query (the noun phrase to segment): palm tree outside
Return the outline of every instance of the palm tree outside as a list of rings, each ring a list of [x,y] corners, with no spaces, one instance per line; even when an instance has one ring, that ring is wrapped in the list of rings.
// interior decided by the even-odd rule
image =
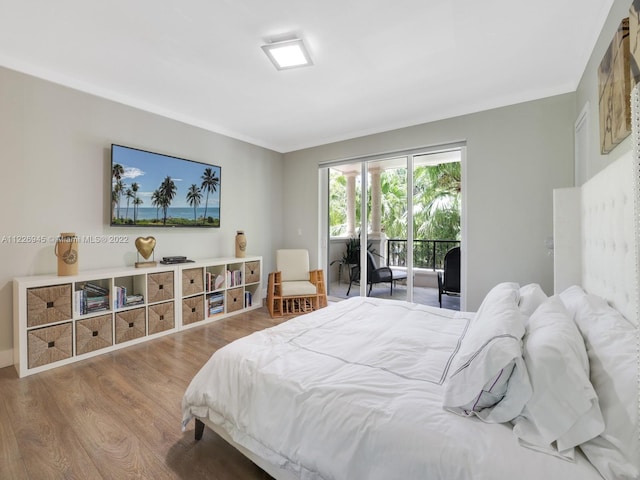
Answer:
[[[460,241],[461,177],[461,168],[460,161],[432,165],[419,165],[414,168],[413,181],[413,211],[414,265],[429,264],[433,254],[422,253],[423,248],[430,251],[430,241]],[[381,201],[381,228],[388,239],[406,239],[408,226],[407,198],[407,168],[401,167],[382,170],[380,177]],[[339,170],[330,170],[329,185],[329,227],[331,236],[340,237],[346,235],[346,178]],[[356,225],[360,225],[360,217],[362,196],[358,177],[356,181],[355,204]],[[371,203],[366,210],[371,213]],[[442,248],[449,248],[445,242]]]

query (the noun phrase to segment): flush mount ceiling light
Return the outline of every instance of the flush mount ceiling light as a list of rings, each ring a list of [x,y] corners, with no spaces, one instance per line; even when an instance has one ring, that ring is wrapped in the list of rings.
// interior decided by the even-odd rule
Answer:
[[[309,66],[313,64],[302,40],[298,38],[281,41],[273,42],[261,47],[266,54],[278,70],[282,70],[307,66]]]

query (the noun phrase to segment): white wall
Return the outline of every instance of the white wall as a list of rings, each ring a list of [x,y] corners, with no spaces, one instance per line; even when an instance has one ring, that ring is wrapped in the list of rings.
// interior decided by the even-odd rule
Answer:
[[[553,234],[552,207],[552,189],[573,185],[573,125],[576,115],[574,93],[454,118],[285,154],[285,208],[284,239],[289,247],[305,245],[312,249],[312,258],[317,258],[318,228],[316,214],[318,207],[318,164],[323,161],[461,141],[467,142],[466,178],[467,210],[466,252],[467,258],[467,309],[475,311],[490,288],[499,282],[539,283],[548,294],[553,293],[553,258],[549,256],[544,241]]]
[[[265,257],[263,280],[273,267],[273,252],[282,242],[282,221],[283,159],[281,154],[60,86],[0,67],[0,206],[0,328],[0,367],[11,363],[12,333],[12,277],[57,272],[54,244],[17,244],[6,241],[12,235],[36,235],[55,236],[64,231],[73,231],[81,235],[124,234],[130,240],[125,244],[80,244],[79,249],[79,270],[130,265],[136,261],[135,237],[153,235],[157,238],[156,257],[180,254],[195,258],[234,255],[234,237],[237,229],[243,229],[248,237],[248,253]],[[221,229],[109,228],[110,168],[110,143],[117,143],[221,166]]]

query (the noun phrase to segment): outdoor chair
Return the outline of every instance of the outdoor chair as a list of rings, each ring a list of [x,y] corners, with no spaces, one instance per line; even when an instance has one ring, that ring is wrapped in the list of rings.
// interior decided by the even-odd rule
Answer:
[[[393,295],[393,286],[396,281],[406,279],[407,275],[406,271],[391,268],[387,266],[377,266],[372,252],[367,251],[368,264],[367,265],[367,282],[369,286],[369,294],[370,296],[374,284],[381,283],[390,283],[390,295]],[[359,263],[352,267],[350,274],[350,282],[347,292],[347,296],[349,295],[352,284],[360,281],[360,268]]]
[[[461,272],[460,247],[454,247],[445,254],[443,267],[444,267],[443,271],[438,271],[437,276],[439,295],[438,295],[440,306],[442,308],[442,295],[459,296],[461,290],[460,286],[461,282]]]

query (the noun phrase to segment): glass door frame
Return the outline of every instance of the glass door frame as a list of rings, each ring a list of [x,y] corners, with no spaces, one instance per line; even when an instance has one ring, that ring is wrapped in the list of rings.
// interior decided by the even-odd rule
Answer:
[[[462,189],[460,226],[461,230],[461,245],[467,245],[466,233],[467,229],[466,209],[466,142],[456,142],[448,144],[356,157],[327,161],[319,163],[319,244],[323,266],[329,283],[330,250],[329,205],[329,169],[333,166],[360,163],[361,187],[360,224],[360,245],[368,245],[368,219],[367,215],[368,193],[368,166],[371,162],[401,157],[407,157],[407,260],[407,301],[413,301],[413,277],[412,273],[414,268],[413,256],[414,252],[413,243],[414,238],[413,229],[414,157],[424,155],[440,153],[453,150],[459,150],[461,155],[461,189]],[[460,310],[466,310],[467,249],[463,248],[461,254],[461,293]],[[367,253],[366,248],[360,248],[360,296],[366,296],[367,290]]]

